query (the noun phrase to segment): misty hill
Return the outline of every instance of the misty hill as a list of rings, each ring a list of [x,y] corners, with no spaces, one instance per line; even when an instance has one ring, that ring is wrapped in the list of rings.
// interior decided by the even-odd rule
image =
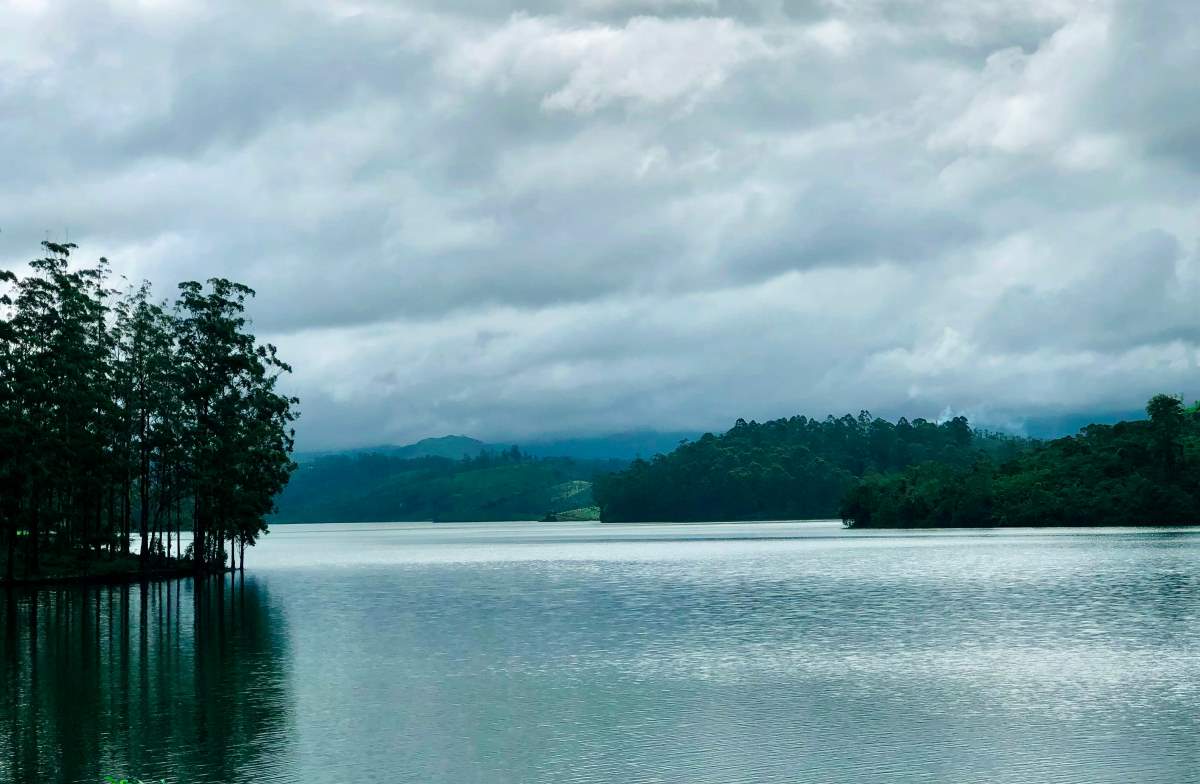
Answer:
[[[273,522],[364,522],[379,521],[540,519],[550,514],[559,519],[596,519],[591,483],[596,476],[625,468],[631,459],[669,452],[693,433],[638,431],[610,435],[538,440],[522,446],[491,444],[464,435],[451,435],[424,439],[415,443],[296,454],[299,468],[278,500]]]
[[[608,435],[536,440],[520,444],[522,451],[528,454],[541,457],[568,457],[580,460],[632,460],[638,458],[649,459],[657,455],[671,452],[683,441],[698,438],[701,434],[695,431],[664,432],[656,431],[635,431]]]
[[[425,457],[438,457],[457,460],[467,457],[476,457],[489,446],[480,440],[460,435],[448,435],[439,437],[427,438],[411,444],[403,445],[385,445],[339,450],[297,453],[295,458],[297,463],[307,463],[324,457],[375,454],[402,459],[413,459]]]
[[[514,447],[503,451],[482,450],[475,456],[459,460],[438,456],[407,458],[372,452],[319,456],[301,463],[284,492],[278,498],[273,523],[323,522],[446,521],[530,520],[556,514],[564,519],[596,519],[597,511],[593,507],[592,482],[597,475],[624,467],[622,461],[582,461],[565,458],[535,458]]]
[[[579,460],[632,460],[640,457],[648,459],[657,454],[671,452],[682,441],[699,437],[699,433],[691,431],[635,431],[608,435],[555,438],[496,443],[489,443],[463,435],[450,435],[424,439],[408,445],[383,445],[348,449],[297,453],[295,460],[300,463],[310,462],[321,457],[377,454],[404,459],[427,457],[442,457],[454,460],[477,456],[486,451],[497,453],[506,451],[516,443],[524,455],[538,457],[564,457]]]

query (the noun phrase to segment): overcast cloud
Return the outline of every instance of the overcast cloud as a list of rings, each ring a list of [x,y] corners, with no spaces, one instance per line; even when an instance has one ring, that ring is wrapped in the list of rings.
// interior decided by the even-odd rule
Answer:
[[[124,275],[150,278],[165,297],[179,279],[229,275],[258,288],[254,322],[297,369],[290,385],[302,399],[301,449],[395,442],[451,432],[504,439],[636,429],[726,428],[733,419],[852,412],[934,417],[963,412],[982,424],[1019,427],[1026,417],[1138,408],[1155,391],[1200,395],[1200,15],[1193,0],[581,0],[514,5],[493,0],[246,2],[0,0],[0,264],[14,267],[67,228],[86,256],[107,255]]]

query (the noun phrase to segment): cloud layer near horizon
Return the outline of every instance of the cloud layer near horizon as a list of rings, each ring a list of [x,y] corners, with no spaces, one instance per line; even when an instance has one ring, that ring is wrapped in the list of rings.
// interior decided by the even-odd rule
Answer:
[[[1157,390],[1200,395],[1200,19],[1189,2],[880,0],[590,0],[526,3],[522,12],[494,0],[246,2],[0,0],[0,263],[15,266],[66,225],[87,256],[107,255],[126,276],[151,278],[165,296],[178,279],[227,275],[256,287],[255,324],[297,368],[291,385],[304,401],[300,446],[320,448],[406,440],[451,431],[499,439],[644,428],[707,429],[744,418],[870,410],[890,416],[965,413],[985,425],[1019,427],[1024,417],[1135,408]]]

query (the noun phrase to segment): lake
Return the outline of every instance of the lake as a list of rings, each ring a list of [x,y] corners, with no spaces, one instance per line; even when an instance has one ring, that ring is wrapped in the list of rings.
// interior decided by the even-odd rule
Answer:
[[[1200,783],[1200,528],[889,532],[844,530],[832,523],[629,525],[508,523],[277,526],[248,556],[245,580],[172,583],[0,593],[0,782],[97,782],[108,773],[184,782],[686,783],[1039,782]]]

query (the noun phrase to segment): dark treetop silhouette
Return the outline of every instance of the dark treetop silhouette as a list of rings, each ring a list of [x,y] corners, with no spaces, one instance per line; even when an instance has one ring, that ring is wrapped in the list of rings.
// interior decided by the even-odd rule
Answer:
[[[225,279],[181,283],[174,305],[154,301],[147,283],[120,293],[109,287],[109,268],[103,257],[95,266],[75,268],[68,261],[74,245],[44,242],[46,255],[31,262],[28,277],[0,270],[0,523],[5,539],[5,580],[88,575],[183,567],[205,572],[231,566],[266,528],[265,519],[294,466],[291,460],[296,399],[277,392],[278,377],[291,369],[248,331],[243,309],[253,290]],[[181,529],[193,531],[193,544],[185,554],[179,551]],[[129,550],[133,532],[141,536],[135,565]]]

